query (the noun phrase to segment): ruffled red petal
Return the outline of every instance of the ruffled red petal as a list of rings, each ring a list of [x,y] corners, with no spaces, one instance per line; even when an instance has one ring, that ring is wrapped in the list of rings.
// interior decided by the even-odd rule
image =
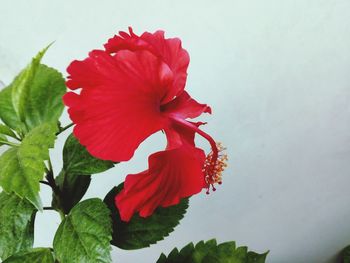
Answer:
[[[170,68],[174,75],[174,81],[172,87],[168,91],[161,103],[164,104],[172,100],[174,97],[179,95],[184,89],[187,77],[187,70],[190,60],[188,52],[182,48],[181,40],[177,38],[173,38],[165,39],[164,35],[164,31],[159,30],[154,33],[145,32],[140,36],[135,35],[130,27],[128,35],[126,32],[119,32],[119,36],[117,35],[112,38],[104,45],[107,52],[115,53],[125,49],[133,51],[140,50],[147,50],[151,52],[156,56],[162,59]]]
[[[195,118],[199,116],[203,113],[207,113],[211,114],[211,108],[207,105],[198,103],[197,101],[190,97],[190,95],[185,91],[183,91],[180,96],[177,97],[173,100],[166,104],[161,106],[161,109],[163,113],[176,118],[186,119],[189,118]]]
[[[138,174],[132,174],[127,176],[125,181],[124,188],[116,197],[116,205],[120,211],[121,219],[125,221],[129,221],[135,212],[139,212],[141,217],[146,217],[151,215],[158,206],[166,207],[177,204],[182,198],[191,196],[201,191],[206,185],[202,170],[205,159],[205,155],[203,150],[194,147],[186,146],[170,150],[163,151],[152,154],[149,158],[149,169]]]
[[[104,46],[107,52],[111,53],[115,53],[122,50],[128,50],[132,51],[143,50],[148,50],[152,52],[153,53],[155,53],[155,51],[151,45],[146,41],[142,39],[138,36],[134,34],[131,27],[129,27],[129,33],[123,31],[119,31],[119,35],[116,35],[108,40],[108,41]]]
[[[85,145],[90,153],[98,158],[119,161],[129,160],[140,143],[153,133],[165,127],[165,119],[160,112],[160,100],[164,97],[166,92],[164,88],[171,84],[173,75],[169,67],[148,51],[140,51],[132,52],[124,49],[113,56],[103,51],[94,50],[90,53],[88,58],[82,61],[74,61],[67,69],[70,75],[67,85],[73,89],[82,88],[81,94],[67,93],[64,97],[64,102],[69,108],[69,114],[75,124],[74,133],[79,140],[81,144]]]

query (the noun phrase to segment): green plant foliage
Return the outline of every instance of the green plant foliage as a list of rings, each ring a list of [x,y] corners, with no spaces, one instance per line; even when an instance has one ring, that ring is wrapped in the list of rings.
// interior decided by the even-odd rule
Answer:
[[[24,134],[25,128],[24,123],[21,122],[17,115],[13,105],[12,102],[12,87],[11,85],[7,87],[0,91],[0,117],[1,119],[6,125],[22,134],[23,132]]]
[[[12,102],[15,111],[20,121],[25,122],[25,113],[26,107],[28,100],[27,100],[32,84],[34,78],[37,70],[40,64],[42,58],[49,47],[49,46],[40,51],[33,59],[31,63],[17,76],[11,85],[12,87]]]
[[[34,206],[30,202],[25,199],[22,199],[13,193],[9,194],[2,192],[0,194],[0,258],[4,260],[11,255],[18,252],[23,250],[27,250],[33,246],[34,236],[34,221],[36,210]]]
[[[97,263],[95,262],[106,263],[111,262],[110,252],[111,248],[110,244],[112,227],[111,228],[110,211],[100,199],[95,198],[86,200],[76,205],[65,219],[61,223],[55,235],[53,246],[57,260],[63,263],[74,263],[78,262],[91,263]]]
[[[114,163],[110,161],[106,161],[98,159],[90,155],[84,146],[82,146],[72,133],[67,139],[63,151],[63,168],[66,174],[72,174],[89,175],[103,172],[113,167],[114,167]]]
[[[25,121],[26,125],[30,130],[39,125],[46,122],[57,122],[63,111],[64,106],[63,104],[62,97],[66,91],[65,82],[63,77],[61,73],[54,69],[40,63],[37,70],[34,78],[31,85],[30,94],[26,107],[25,116]]]
[[[54,193],[53,195],[52,206],[61,210],[67,215],[73,207],[80,201],[87,191],[91,181],[91,175],[87,175],[65,174],[63,170],[56,178],[55,180],[60,192],[59,196]]]
[[[56,183],[60,190],[60,194],[58,195],[54,194],[52,206],[61,209],[64,213],[68,214],[71,209],[79,202],[86,192],[91,182],[91,174],[100,173],[114,167],[114,163],[109,161],[100,160],[90,155],[87,151],[72,134],[66,140],[63,151],[63,169],[55,179]]]
[[[53,263],[55,262],[54,257],[50,248],[35,248],[28,251],[20,252],[10,257],[2,263]]]
[[[188,199],[184,199],[177,205],[165,208],[159,207],[150,217],[142,218],[136,213],[129,222],[125,222],[120,219],[119,212],[115,205],[114,198],[120,192],[123,187],[121,183],[118,187],[114,187],[107,195],[104,200],[111,211],[113,226],[113,237],[112,244],[120,248],[129,250],[147,247],[163,239],[170,234],[179,223],[184,216],[188,207]]]
[[[61,74],[57,71],[40,63],[40,61],[48,47],[47,47],[36,56],[32,61],[14,80],[11,84],[0,92],[0,117],[7,126],[19,132],[22,136],[38,125],[47,122],[57,122],[63,110],[64,106],[61,98],[66,91],[64,80]]]
[[[16,138],[16,136],[14,132],[8,127],[6,125],[0,124],[0,135],[6,135],[11,137]]]
[[[248,252],[247,247],[240,247],[236,248],[235,242],[228,242],[217,245],[217,243],[215,239],[206,242],[202,241],[194,245],[192,242],[179,251],[176,247],[167,257],[163,253],[158,260],[157,263],[181,263],[185,262],[198,263],[264,263],[266,259],[268,252],[262,254],[258,254],[254,252]]]
[[[56,136],[55,135],[57,131],[57,125],[53,123],[47,123],[39,126],[32,130],[24,139],[19,147],[9,148],[0,158],[0,185],[7,193],[14,192],[23,198],[27,198],[37,209],[42,209],[39,193],[40,187],[39,182],[43,177],[45,170],[45,165],[44,160],[48,160],[49,156],[49,148],[53,147]]]
[[[0,146],[4,145],[8,140],[7,140],[6,136],[5,136],[2,134],[0,134]]]

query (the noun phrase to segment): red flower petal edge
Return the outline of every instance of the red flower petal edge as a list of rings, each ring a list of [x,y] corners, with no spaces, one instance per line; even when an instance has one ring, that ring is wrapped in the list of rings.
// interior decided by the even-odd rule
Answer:
[[[163,151],[152,154],[149,158],[149,169],[138,174],[127,175],[123,190],[116,196],[116,203],[120,212],[121,219],[125,221],[129,221],[135,212],[139,212],[140,216],[145,217],[152,215],[153,211],[159,206],[165,207],[178,204],[181,198],[190,196],[199,192],[206,186],[202,171],[204,160],[205,162],[205,153],[201,149],[183,146],[175,149]]]

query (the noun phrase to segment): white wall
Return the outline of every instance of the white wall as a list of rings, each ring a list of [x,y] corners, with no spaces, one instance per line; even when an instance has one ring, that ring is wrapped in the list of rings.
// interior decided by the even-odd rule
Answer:
[[[115,1],[0,0],[0,79],[8,84],[17,72],[26,65],[35,53],[52,41],[56,40],[43,61],[63,72],[71,60],[84,58],[89,50],[101,47],[104,42],[115,33],[132,25],[136,33],[164,29],[168,36],[180,36],[191,57],[187,89],[197,100],[211,104],[214,115],[204,118],[210,122],[205,129],[228,147],[230,165],[225,174],[224,183],[215,194],[207,196],[203,193],[192,198],[190,210],[182,223],[170,237],[151,248],[129,252],[113,249],[113,262],[154,262],[162,251],[167,252],[175,246],[182,246],[189,242],[217,237],[219,241],[234,240],[257,251],[271,250],[268,263],[317,263],[328,262],[341,248],[350,243],[349,171],[350,165],[350,134],[349,130],[350,112],[350,0],[287,0],[167,1],[163,0],[147,1]],[[140,171],[146,168],[147,155],[163,148],[164,142],[162,135],[155,135],[142,146],[133,160],[105,173],[96,176],[87,197],[103,197],[110,188],[122,181],[126,174]],[[59,219],[55,213],[46,212],[37,217],[36,246],[50,246]],[[61,163],[60,151],[65,138],[60,138],[52,155],[57,171]],[[43,188],[43,195],[48,199],[49,191]],[[70,123],[66,114],[61,122]]]

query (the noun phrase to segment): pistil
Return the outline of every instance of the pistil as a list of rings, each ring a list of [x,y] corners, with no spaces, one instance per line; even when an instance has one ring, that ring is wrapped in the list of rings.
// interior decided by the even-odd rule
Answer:
[[[176,118],[175,121],[182,126],[183,126],[192,130],[200,135],[204,138],[210,143],[211,147],[211,152],[207,156],[202,170],[204,174],[207,187],[207,194],[209,194],[211,187],[214,192],[216,189],[214,184],[222,184],[222,173],[227,166],[227,162],[228,158],[226,154],[222,151],[226,150],[221,143],[216,143],[212,137],[208,134],[201,130],[194,124],[180,118]]]
[[[215,160],[213,157],[213,152],[210,152],[207,156],[206,160],[204,164],[203,170],[202,170],[205,175],[205,179],[207,184],[207,192],[205,193],[209,194],[210,190],[210,186],[214,192],[215,191],[216,191],[214,184],[222,184],[222,173],[227,166],[227,162],[228,158],[227,155],[223,151],[227,149],[223,147],[221,143],[217,143],[216,145],[218,150],[218,156]]]

